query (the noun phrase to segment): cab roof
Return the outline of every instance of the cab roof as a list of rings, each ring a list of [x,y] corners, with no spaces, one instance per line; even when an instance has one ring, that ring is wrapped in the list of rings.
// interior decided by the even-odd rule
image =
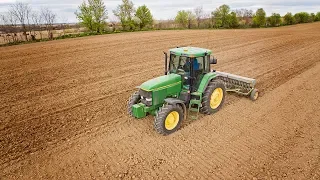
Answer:
[[[208,49],[201,48],[195,47],[179,47],[171,49],[170,50],[170,54],[174,54],[178,56],[196,57],[200,57],[205,56],[206,52],[208,54],[206,55],[211,55],[212,51]]]

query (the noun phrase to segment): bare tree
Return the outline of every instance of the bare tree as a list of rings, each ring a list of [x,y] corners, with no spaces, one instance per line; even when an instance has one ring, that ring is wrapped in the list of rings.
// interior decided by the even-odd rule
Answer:
[[[211,24],[211,18],[212,20],[211,15],[210,13],[204,13],[203,16],[204,23],[206,28],[211,28],[212,27]]]
[[[246,9],[244,14],[244,18],[246,22],[246,24],[249,24],[250,20],[252,20],[254,14],[252,10],[248,10]]]
[[[25,40],[28,40],[27,35],[27,30],[26,23],[28,23],[29,16],[31,12],[31,7],[26,3],[18,2],[16,3],[11,5],[9,11],[13,16],[13,18],[14,18],[19,22],[22,27],[22,31],[24,36],[25,36]]]
[[[210,22],[211,28],[214,28],[215,23],[216,19],[212,11],[210,17]]]
[[[4,26],[5,24],[4,19],[6,18],[2,17],[5,15],[0,14],[0,26]]]
[[[7,20],[5,21],[9,22],[6,24],[9,24],[14,27],[17,25],[17,20],[12,13],[13,12],[8,12],[6,16]]]
[[[4,15],[0,14],[0,37],[3,38],[3,42],[7,41],[5,40],[5,36],[3,35],[4,33],[4,31],[3,31],[5,27],[5,24],[3,20],[3,16]]]
[[[56,14],[52,12],[52,11],[47,8],[42,8],[41,11],[41,15],[43,19],[44,23],[46,27],[46,29],[48,33],[48,37],[49,39],[53,39],[53,33],[52,35],[53,25],[56,20]]]
[[[68,18],[64,16],[62,16],[61,18],[60,16],[61,24],[61,28],[63,32],[63,35],[65,35],[65,29],[67,28],[68,24]]]
[[[6,23],[5,20],[4,22],[5,18],[3,14],[0,14],[0,32],[1,34],[4,33],[5,25],[6,27]]]
[[[2,30],[6,34],[5,37],[6,41],[11,42],[10,37],[11,37],[13,42],[14,42],[18,40],[17,37],[17,20],[12,13],[13,12],[8,12],[3,15],[2,16],[1,18],[3,22],[4,26]]]
[[[200,28],[200,24],[203,17],[203,9],[200,5],[198,8],[197,6],[194,10],[196,18],[197,23],[197,27]]]
[[[192,23],[195,18],[195,15],[191,12],[193,11],[187,11],[187,15],[188,25],[188,29],[192,29],[191,28]]]
[[[27,24],[28,24],[27,28],[29,31],[30,36],[32,33],[31,23],[31,19],[32,11],[30,7],[30,11],[27,12]]]
[[[240,18],[241,21],[244,13],[243,9],[236,9],[235,12],[237,17]]]
[[[43,38],[41,25],[43,22],[43,20],[40,12],[36,11],[32,13],[31,17],[33,25],[33,32],[34,30],[33,36],[36,37],[36,31],[38,31],[40,35],[41,40]]]
[[[4,42],[8,41],[7,40],[5,35],[6,31],[7,22],[6,21],[5,15],[1,14],[0,15],[0,35],[3,39]]]
[[[238,9],[236,10],[235,11],[235,12],[238,18],[240,18],[240,20],[245,20],[245,24],[249,24],[250,18],[251,20],[253,16],[253,12],[252,10],[244,9]]]

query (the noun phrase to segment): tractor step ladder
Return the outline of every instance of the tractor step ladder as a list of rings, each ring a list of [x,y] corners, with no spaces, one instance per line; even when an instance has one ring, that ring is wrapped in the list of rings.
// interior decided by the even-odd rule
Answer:
[[[192,117],[191,118],[192,120],[196,120],[197,119],[199,115],[200,109],[202,106],[201,100],[193,99],[191,99],[189,105],[189,112],[188,116]],[[191,93],[192,96],[197,96],[201,97],[198,99],[201,99],[202,94],[197,92]],[[196,116],[190,116],[190,113],[192,112],[196,112]],[[197,107],[194,107],[195,106]]]

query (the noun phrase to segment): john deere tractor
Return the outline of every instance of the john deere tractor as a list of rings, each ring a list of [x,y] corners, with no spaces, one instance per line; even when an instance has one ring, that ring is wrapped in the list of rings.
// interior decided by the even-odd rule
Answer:
[[[199,112],[208,115],[215,113],[220,110],[223,105],[227,91],[249,96],[253,100],[258,99],[258,92],[255,88],[256,80],[227,73],[211,70],[211,64],[216,64],[217,60],[212,55],[212,51],[207,49],[192,47],[178,47],[170,50],[169,59],[168,64],[168,54],[165,52],[165,75],[149,80],[140,85],[138,91],[134,92],[128,102],[128,113],[132,116],[139,119],[145,117],[150,114],[155,116],[154,126],[157,132],[164,135],[170,134],[178,130],[183,120],[192,112],[191,118],[196,120]]]

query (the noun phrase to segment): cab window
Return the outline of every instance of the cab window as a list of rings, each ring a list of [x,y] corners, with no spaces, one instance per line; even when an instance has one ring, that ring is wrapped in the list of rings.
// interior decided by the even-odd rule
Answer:
[[[172,54],[170,57],[169,71],[172,73],[177,73],[175,72],[179,69],[182,69],[187,72],[190,69],[186,68],[186,63],[187,65],[188,58],[184,56],[177,56]]]
[[[198,64],[198,68],[194,70],[203,70],[204,68],[204,58],[202,57],[197,57],[196,59]]]

